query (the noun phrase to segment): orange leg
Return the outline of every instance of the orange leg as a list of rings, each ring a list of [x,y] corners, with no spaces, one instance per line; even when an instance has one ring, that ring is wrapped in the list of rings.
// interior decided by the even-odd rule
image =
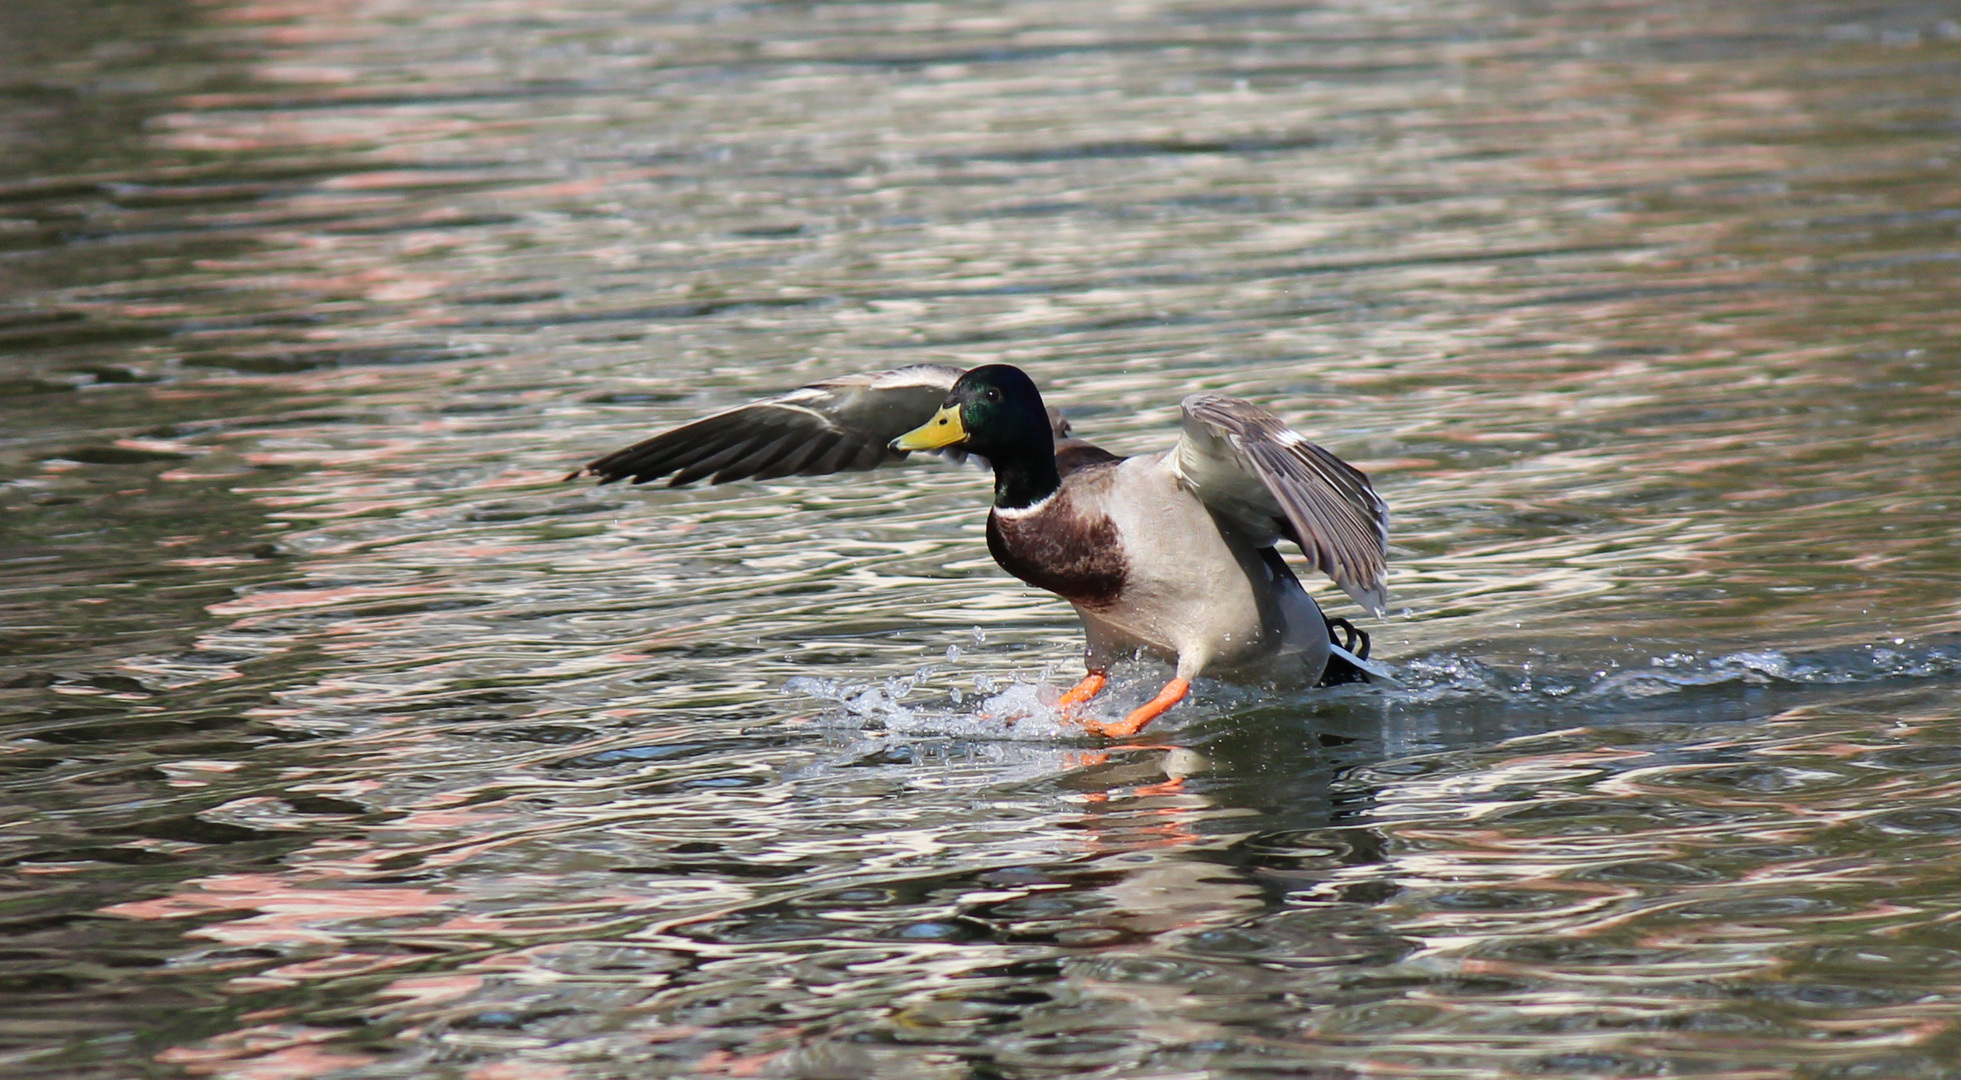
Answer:
[[[1107,685],[1107,673],[1100,671],[1091,671],[1059,700],[1056,709],[1067,715],[1099,693]]]
[[[1189,693],[1190,683],[1183,678],[1175,678],[1168,682],[1154,699],[1130,713],[1123,721],[1104,724],[1084,722],[1086,730],[1109,737],[1127,737],[1134,734],[1182,700]]]

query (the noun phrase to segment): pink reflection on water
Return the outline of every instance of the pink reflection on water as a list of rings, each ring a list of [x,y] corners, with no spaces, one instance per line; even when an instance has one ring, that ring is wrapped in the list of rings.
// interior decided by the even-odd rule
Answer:
[[[153,1059],[163,1064],[179,1066],[191,1075],[219,1077],[223,1080],[296,1080],[369,1064],[377,1060],[372,1055],[328,1052],[317,1045],[342,1036],[343,1032],[333,1029],[287,1026],[260,1026],[241,1029],[205,1040],[197,1047],[174,1047],[161,1052]]]
[[[465,1074],[465,1080],[563,1080],[571,1075],[568,1070],[559,1066],[525,1061],[508,1061],[484,1065]]]
[[[447,590],[440,586],[390,585],[386,586],[351,586],[327,589],[270,591],[251,594],[236,600],[213,605],[208,610],[214,615],[224,615],[330,606],[344,602],[436,594]]]
[[[437,975],[398,979],[376,993],[377,997],[395,1000],[409,1007],[425,1007],[448,1002],[469,995],[482,987],[485,979],[478,975]]]
[[[337,943],[342,936],[316,928],[316,924],[418,914],[454,905],[460,897],[418,888],[381,887],[306,888],[272,875],[242,874],[208,878],[188,883],[186,890],[160,899],[115,905],[101,909],[102,913],[140,919],[167,919],[256,910],[259,916],[192,930],[191,935],[239,945],[259,945],[279,943]]]

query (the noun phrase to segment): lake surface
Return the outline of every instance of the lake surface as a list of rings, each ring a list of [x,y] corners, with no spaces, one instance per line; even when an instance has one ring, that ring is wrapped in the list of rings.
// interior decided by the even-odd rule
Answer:
[[[575,1080],[705,1075],[823,1078],[1704,1076],[1961,1077],[1961,15],[1933,1],[755,4],[593,0],[7,0],[0,17],[0,1072],[22,1078]],[[1126,453],[1165,446],[1187,392],[1247,395],[1370,472],[1392,509],[1392,615],[1367,621],[1323,582],[1329,613],[1357,617],[1404,685],[1283,694],[1213,682],[1137,739],[1113,743],[995,722],[1000,702],[1079,675],[1079,632],[1066,606],[999,573],[982,544],[986,475],[926,461],[866,475],[675,490],[561,483],[568,469],[662,427],[826,375],[924,361],[1025,366],[1084,434]],[[1110,709],[1152,693],[1163,672],[1142,664],[1118,678]]]

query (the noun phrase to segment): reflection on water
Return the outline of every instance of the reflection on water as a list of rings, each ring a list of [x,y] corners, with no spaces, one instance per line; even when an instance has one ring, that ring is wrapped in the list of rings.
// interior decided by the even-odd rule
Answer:
[[[1956,1059],[1961,767],[1954,504],[1961,477],[1954,325],[1961,27],[1941,4],[882,5],[17,2],[0,6],[0,781],[9,826],[0,853],[0,1059],[10,1076],[361,1077],[1491,1075],[1942,1076]],[[1063,606],[1000,575],[980,543],[984,479],[927,463],[861,476],[677,491],[561,485],[567,468],[657,427],[821,375],[922,360],[1026,366],[1085,434],[1129,451],[1163,445],[1178,397],[1201,388],[1253,396],[1371,472],[1392,507],[1394,616],[1369,627],[1407,685],[1279,696],[1216,683],[1133,743],[1001,736],[985,702],[1074,675],[1079,633]]]

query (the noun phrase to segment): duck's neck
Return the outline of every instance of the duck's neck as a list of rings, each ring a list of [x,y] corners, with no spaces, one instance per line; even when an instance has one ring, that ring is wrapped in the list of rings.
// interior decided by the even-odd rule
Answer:
[[[992,462],[995,480],[994,507],[1002,509],[1021,509],[1042,501],[1059,489],[1061,483],[1052,444],[1046,443],[1039,448],[1005,457],[997,457]]]

